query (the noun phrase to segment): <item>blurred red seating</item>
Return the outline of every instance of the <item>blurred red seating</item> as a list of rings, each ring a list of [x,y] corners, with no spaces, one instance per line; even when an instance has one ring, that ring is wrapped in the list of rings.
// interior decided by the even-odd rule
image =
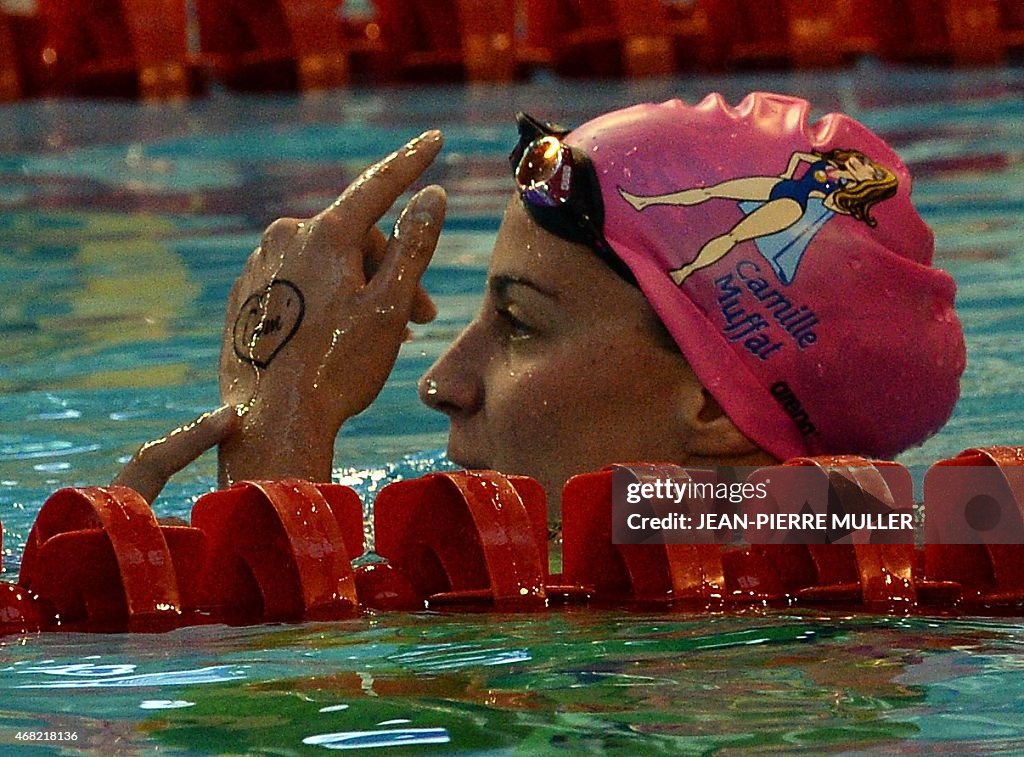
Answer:
[[[819,4],[790,0],[768,3],[749,3],[738,0],[525,0],[526,32],[524,45],[534,59],[551,61],[559,72],[571,75],[627,76],[664,75],[681,68],[743,68],[773,66],[816,68],[841,65],[860,55],[875,54],[892,61],[951,63],[957,65],[993,64],[1003,62],[1007,48],[1024,46],[1024,4],[1019,0],[842,0]]]
[[[1006,48],[1011,44],[1024,45],[1024,8],[1019,0],[838,0],[825,4],[810,4],[796,0],[773,3],[750,4],[735,0],[717,0],[718,15],[730,18],[729,40],[725,40],[727,62],[732,66],[791,65],[800,68],[814,68],[840,65],[859,55],[874,54],[894,62],[922,62],[961,65],[998,64],[1004,60]]]
[[[0,7],[0,102],[43,94],[58,94],[53,80],[52,51],[46,52],[46,26],[39,14],[26,7],[25,12],[15,12],[8,8]]]
[[[873,44],[870,32],[866,35],[860,31],[864,23],[871,24],[864,4],[855,5],[847,0],[838,0],[829,4],[811,4],[790,0],[779,3],[744,4],[731,0],[728,14],[734,18],[733,34],[728,47],[729,64],[739,67],[769,65],[790,65],[801,68],[816,68],[836,66],[842,63],[852,54],[863,52]]]
[[[348,60],[343,38],[336,17],[337,3],[332,0],[195,0],[195,7],[202,56],[216,78],[231,88],[254,91],[291,90],[311,90],[342,86],[349,81]]]
[[[1020,0],[896,0],[888,2],[877,0],[874,5],[877,18],[876,33],[880,55],[890,60],[962,65],[986,65],[1003,63],[1010,42],[1009,25],[1016,19],[1019,46],[1024,40],[1020,37],[1022,12]]]
[[[693,11],[691,19],[670,19],[666,5],[660,0],[562,0],[555,2],[540,0],[527,0],[527,42],[532,50],[548,49],[551,62],[559,73],[570,75],[599,76],[643,76],[672,74],[676,67],[671,24],[675,20],[677,29],[696,18],[692,31],[699,38],[711,31],[699,23],[701,9]]]
[[[1019,51],[1024,49],[1024,0],[1000,0],[1000,28],[1003,34],[1003,42],[1008,51]]]
[[[471,81],[506,81],[514,78],[517,70],[516,45],[516,0],[374,0],[381,41],[390,58],[390,73],[394,78],[410,80],[464,79]]]
[[[57,94],[77,95],[126,96],[154,99],[180,98],[195,92],[198,80],[188,58],[185,7],[182,0],[93,0],[87,3],[76,0],[38,0],[38,17],[44,29],[45,38],[40,53],[44,64],[52,70],[52,87]]]
[[[857,27],[853,2],[842,0],[823,6],[811,6],[797,0],[759,4],[728,0],[526,0],[526,48],[532,51],[547,50],[547,55],[533,53],[536,58],[551,60],[559,72],[570,75],[629,76],[668,75],[681,68],[719,69],[726,66],[794,65],[804,67],[835,66],[852,52],[860,52],[865,45],[862,35],[851,36],[851,29]]]
[[[0,10],[0,102],[15,100],[22,96],[23,92],[22,77],[20,73],[11,22],[7,14]]]
[[[838,66],[866,53],[896,62],[991,66],[1024,49],[1024,0],[836,0],[818,5],[795,0],[755,3],[736,0],[314,0],[36,0],[22,12],[0,11],[0,102],[34,95],[123,96],[159,99],[184,97],[202,90],[204,68],[229,87],[246,90],[311,90],[343,86],[354,78],[372,81],[510,81],[531,67],[552,66],[560,74],[594,76],[665,76],[684,69],[753,68],[771,66],[810,68]]]

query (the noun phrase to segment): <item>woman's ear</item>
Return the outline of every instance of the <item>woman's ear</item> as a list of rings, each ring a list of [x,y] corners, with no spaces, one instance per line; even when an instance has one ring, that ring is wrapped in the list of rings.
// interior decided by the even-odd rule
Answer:
[[[691,457],[705,459],[712,464],[747,464],[747,461],[768,462],[772,459],[739,430],[709,391],[698,383],[683,388],[684,395],[681,399],[680,408],[682,417],[680,421],[686,433],[686,445]]]

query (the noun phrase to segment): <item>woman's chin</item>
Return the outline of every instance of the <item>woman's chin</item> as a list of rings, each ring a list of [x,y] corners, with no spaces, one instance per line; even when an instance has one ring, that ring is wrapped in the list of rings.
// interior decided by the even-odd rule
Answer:
[[[450,461],[456,465],[468,470],[487,470],[493,467],[481,458],[469,455],[460,445],[450,439],[447,450],[447,456]]]

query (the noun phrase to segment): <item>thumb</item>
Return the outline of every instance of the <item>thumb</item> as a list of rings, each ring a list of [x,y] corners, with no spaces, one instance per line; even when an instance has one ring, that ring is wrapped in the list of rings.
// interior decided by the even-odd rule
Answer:
[[[234,431],[237,418],[234,407],[222,406],[216,410],[204,414],[190,423],[178,428],[161,438],[145,444],[122,469],[111,483],[131,487],[151,503],[163,488],[169,478],[197,458],[208,449],[220,443]]]

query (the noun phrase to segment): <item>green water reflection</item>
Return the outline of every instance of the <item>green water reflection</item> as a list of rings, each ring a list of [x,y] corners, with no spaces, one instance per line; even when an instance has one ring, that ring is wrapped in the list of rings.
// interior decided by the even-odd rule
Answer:
[[[305,649],[330,672],[257,683],[199,688],[182,693],[195,707],[168,711],[149,723],[158,742],[193,749],[287,753],[302,749],[302,739],[318,734],[403,728],[445,728],[451,739],[440,752],[512,750],[527,753],[570,751],[617,751],[686,754],[774,749],[818,751],[894,744],[918,734],[918,726],[898,714],[924,702],[924,689],[893,680],[931,644],[912,632],[817,621],[788,621],[754,625],[742,618],[638,620],[571,616],[538,619],[508,618],[456,622],[418,617],[373,642],[378,654],[366,656],[365,641],[328,632],[318,636],[281,634],[276,641],[282,650]],[[421,753],[431,747],[415,745],[408,753]],[[347,709],[321,711],[343,703]],[[956,644],[953,635],[940,643]]]
[[[922,718],[997,714],[996,689],[969,702],[940,695],[971,676],[1008,674],[992,661],[1016,644],[1015,627],[943,620],[821,616],[804,618],[757,613],[722,616],[626,616],[594,611],[524,616],[384,615],[341,623],[268,629],[188,629],[171,634],[154,653],[129,636],[66,646],[96,660],[78,675],[51,675],[69,660],[48,655],[47,637],[0,649],[8,659],[23,660],[0,671],[0,687],[20,689],[0,713],[0,734],[26,727],[76,729],[89,739],[68,753],[104,753],[115,733],[123,745],[207,754],[296,754],[320,752],[325,747],[303,742],[310,737],[361,732],[445,734],[447,742],[416,745],[390,744],[388,753],[620,751],[666,754],[886,751],[943,735],[921,728]],[[1000,733],[1015,744],[1024,737],[1024,726]],[[1003,689],[1000,700],[1018,707],[1020,698]],[[87,697],[67,697],[69,687],[87,687]]]

